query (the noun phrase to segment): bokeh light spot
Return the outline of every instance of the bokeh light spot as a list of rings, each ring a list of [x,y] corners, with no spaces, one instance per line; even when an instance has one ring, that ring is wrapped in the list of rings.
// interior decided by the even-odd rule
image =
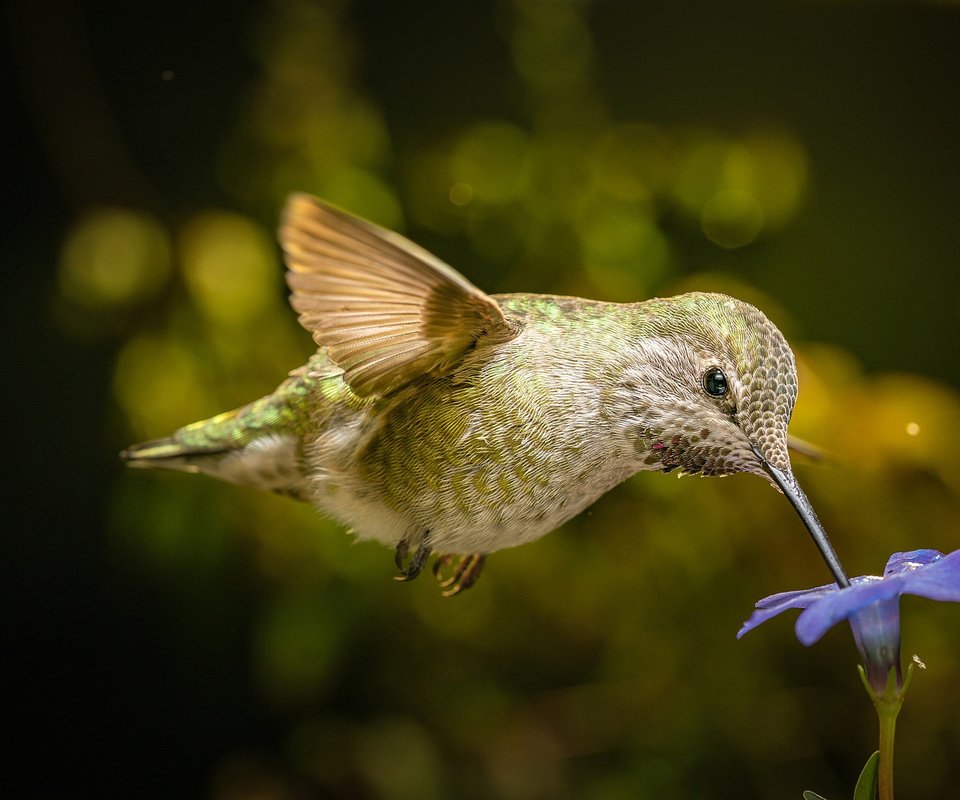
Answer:
[[[450,202],[457,206],[463,206],[470,202],[474,194],[473,188],[468,184],[464,182],[457,182],[450,187],[449,194]]]
[[[537,3],[521,3],[520,8],[527,11],[527,15],[519,18],[512,42],[514,60],[518,73],[532,86],[541,91],[548,92],[561,91],[583,82],[593,55],[593,44],[585,22],[574,6],[561,3]],[[547,14],[530,14],[529,10],[536,6],[541,11],[549,9]]]
[[[86,218],[72,229],[62,249],[59,270],[59,289],[66,300],[89,310],[102,310],[138,302],[155,295],[165,283],[170,272],[171,246],[166,232],[156,219],[146,214],[128,210],[110,209],[96,212]]]
[[[582,258],[585,269],[604,297],[611,300],[632,301],[645,297],[649,286],[662,277],[669,267],[670,253],[668,242],[651,217],[648,208],[635,204],[616,207],[598,207],[581,216],[577,223],[577,229],[581,239]]]
[[[168,431],[184,423],[196,410],[206,406],[202,370],[189,350],[177,342],[167,338],[146,335],[129,340],[120,353],[114,377],[114,393],[118,402],[131,422],[133,429],[143,436],[154,435],[158,432]]]
[[[281,272],[273,241],[259,225],[237,214],[211,212],[194,217],[184,229],[180,243],[180,257],[187,285],[197,306],[217,324],[241,324],[257,317],[277,304],[276,282]]]
[[[707,131],[697,131],[686,136],[673,189],[676,201],[691,219],[697,219],[710,240],[725,248],[741,247],[753,241],[763,227],[781,227],[795,216],[804,194],[807,181],[807,159],[802,145],[791,134],[778,130],[757,129],[739,138],[726,138]]]
[[[697,219],[701,216],[703,208],[710,198],[725,187],[724,169],[727,153],[727,144],[716,137],[699,133],[695,141],[686,143],[674,187],[676,199],[681,207]]]
[[[395,230],[402,227],[403,217],[399,202],[390,187],[376,174],[367,170],[354,167],[345,166],[330,173],[318,188],[320,196],[355,215],[368,219],[386,228]]]
[[[457,143],[450,157],[450,173],[455,182],[471,185],[477,199],[491,203],[502,203],[512,200],[522,193],[527,179],[529,155],[529,144],[527,135],[516,126],[498,122],[483,122],[467,130]]]
[[[654,126],[637,123],[626,123],[607,129],[599,138],[589,156],[592,178],[598,189],[620,200],[632,200],[645,199],[650,193],[662,190],[669,180],[672,167],[671,146],[666,135]]]
[[[744,246],[755,240],[763,225],[762,209],[753,194],[741,190],[729,189],[716,193],[704,206],[701,220],[704,233],[710,240],[724,248],[732,249]]]
[[[808,172],[806,152],[798,140],[787,132],[763,130],[748,135],[744,140],[744,145],[753,163],[753,177],[751,189],[762,209],[765,227],[780,226],[792,220],[797,212],[806,190]]]

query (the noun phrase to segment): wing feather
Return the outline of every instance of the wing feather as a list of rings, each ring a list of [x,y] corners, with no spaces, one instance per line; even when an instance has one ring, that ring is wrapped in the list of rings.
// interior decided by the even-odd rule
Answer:
[[[439,259],[403,237],[334,208],[307,194],[295,194],[289,198],[279,233],[288,268],[287,281],[292,292],[291,303],[303,325],[337,365],[344,370],[344,378],[357,395],[386,394],[427,373],[439,374],[453,367],[470,349],[508,340],[519,332],[519,325],[505,318],[498,304]]]

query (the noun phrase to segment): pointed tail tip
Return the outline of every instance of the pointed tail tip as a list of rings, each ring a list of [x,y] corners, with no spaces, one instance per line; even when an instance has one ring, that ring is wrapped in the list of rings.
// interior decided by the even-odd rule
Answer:
[[[183,444],[174,436],[132,445],[118,453],[119,459],[128,467],[143,469],[159,469],[189,472],[199,472],[204,470],[200,463],[211,458],[214,462],[217,457],[229,452],[230,448],[215,447],[203,448],[192,448]]]
[[[168,459],[183,455],[183,450],[177,443],[169,439],[162,439],[143,443],[132,445],[118,453],[120,460],[133,467],[148,467],[154,465],[150,462]]]

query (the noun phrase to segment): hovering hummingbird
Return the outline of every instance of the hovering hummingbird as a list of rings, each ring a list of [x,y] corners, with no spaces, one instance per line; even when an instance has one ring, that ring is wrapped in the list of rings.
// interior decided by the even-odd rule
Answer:
[[[374,539],[395,549],[400,581],[415,578],[435,551],[434,570],[447,596],[459,593],[476,582],[488,553],[536,540],[567,521],[619,483],[642,469],[713,476],[747,471],[765,477],[780,489],[799,513],[839,583],[848,583],[825,532],[790,469],[787,429],[798,391],[794,355],[781,333],[756,307],[723,294],[695,293],[625,304],[538,294],[487,295],[438,258],[399,235],[348,214],[304,193],[290,196],[279,228],[293,307],[320,349],[269,395],[243,407],[181,428],[167,438],[132,446],[120,455],[131,465],[197,472],[305,500],[350,528],[361,539]]]

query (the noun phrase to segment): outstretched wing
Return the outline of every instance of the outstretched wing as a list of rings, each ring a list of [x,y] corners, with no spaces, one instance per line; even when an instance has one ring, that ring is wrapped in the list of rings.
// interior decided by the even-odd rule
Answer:
[[[456,363],[469,350],[514,338],[520,327],[506,319],[497,303],[440,260],[403,237],[334,208],[307,194],[294,194],[288,200],[279,233],[288,268],[287,281],[292,291],[291,304],[299,314],[299,321],[344,372],[344,378],[357,395],[385,394],[426,373],[441,373]]]

